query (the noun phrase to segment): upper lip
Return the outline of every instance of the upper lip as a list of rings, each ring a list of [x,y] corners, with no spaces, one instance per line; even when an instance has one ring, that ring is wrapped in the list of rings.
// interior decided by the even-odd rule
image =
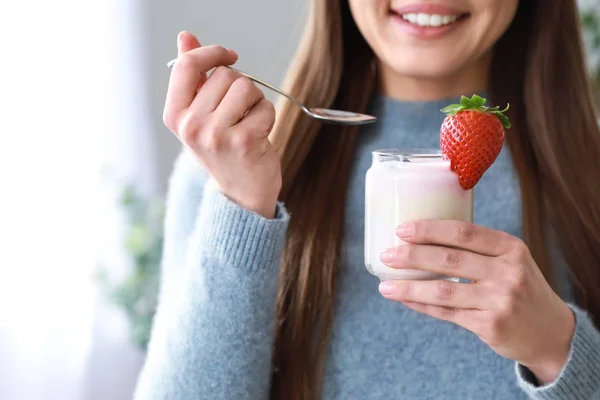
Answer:
[[[416,14],[421,13],[433,15],[433,14],[442,15],[461,15],[465,13],[445,5],[430,3],[415,3],[393,9],[392,11],[400,15],[407,14]]]

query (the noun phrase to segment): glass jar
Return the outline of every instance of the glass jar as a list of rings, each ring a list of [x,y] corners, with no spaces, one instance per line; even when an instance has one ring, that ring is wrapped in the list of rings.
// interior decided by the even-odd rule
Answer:
[[[449,279],[442,275],[421,270],[399,269],[391,268],[381,263],[380,254],[387,249],[405,244],[395,233],[397,227],[405,222],[423,219],[435,219],[473,221],[473,213],[474,197],[473,190],[464,190],[459,183],[457,174],[451,170],[449,161],[445,160],[439,150],[424,149],[426,150],[410,149],[412,150],[381,150],[372,152],[372,165],[366,175],[365,244],[365,264],[369,272],[383,280],[410,279],[422,280]]]

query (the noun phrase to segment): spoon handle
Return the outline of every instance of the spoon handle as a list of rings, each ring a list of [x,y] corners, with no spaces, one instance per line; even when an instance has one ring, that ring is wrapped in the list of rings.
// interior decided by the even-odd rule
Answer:
[[[262,80],[252,76],[235,68],[227,66],[232,70],[263,86],[264,86],[284,96],[293,101],[306,112],[310,111],[305,106],[305,105],[295,98],[289,94],[278,88]]]
[[[302,108],[305,112],[310,113],[310,111],[305,105],[295,98],[289,94],[278,88],[262,80],[257,78],[237,69],[230,66],[227,67],[239,74],[244,76],[251,80],[276,92],[295,102],[298,106]],[[175,59],[166,64],[170,69],[174,65],[177,60]]]

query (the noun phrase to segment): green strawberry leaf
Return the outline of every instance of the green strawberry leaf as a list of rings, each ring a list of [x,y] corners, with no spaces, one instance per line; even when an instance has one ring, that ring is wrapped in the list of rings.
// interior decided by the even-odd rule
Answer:
[[[460,104],[451,104],[440,110],[448,116],[452,116],[466,110],[472,110],[492,114],[496,116],[500,121],[505,129],[509,129],[511,125],[509,118],[504,113],[509,110],[510,105],[508,104],[504,110],[500,110],[498,106],[490,107],[484,105],[488,101],[475,93],[471,98],[463,95],[460,100]]]
[[[496,115],[502,124],[505,129],[507,129],[511,128],[511,124],[509,118],[503,114],[499,112],[493,114]]]
[[[471,99],[471,101],[474,107],[482,107],[486,103],[486,99],[483,98],[475,94],[474,94]]]
[[[473,102],[467,97],[463,95],[460,100],[460,103],[462,107],[467,108],[472,108],[473,106]]]
[[[463,109],[463,107],[459,104],[452,104],[445,107],[441,110],[441,112],[446,113],[451,113],[455,114]]]

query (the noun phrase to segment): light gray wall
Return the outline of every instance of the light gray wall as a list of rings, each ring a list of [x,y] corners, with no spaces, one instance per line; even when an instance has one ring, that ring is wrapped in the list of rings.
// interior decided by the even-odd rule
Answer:
[[[162,124],[162,112],[169,74],[165,64],[176,55],[176,36],[182,29],[196,34],[203,45],[218,44],[234,49],[240,56],[237,66],[241,69],[275,84],[280,82],[295,51],[306,20],[308,0],[158,0],[147,2],[140,1],[144,19],[145,56],[147,60],[147,107],[152,124],[158,160],[159,189],[164,190],[171,170],[173,161],[180,148],[176,139]],[[267,94],[270,99],[274,99],[271,94]]]

